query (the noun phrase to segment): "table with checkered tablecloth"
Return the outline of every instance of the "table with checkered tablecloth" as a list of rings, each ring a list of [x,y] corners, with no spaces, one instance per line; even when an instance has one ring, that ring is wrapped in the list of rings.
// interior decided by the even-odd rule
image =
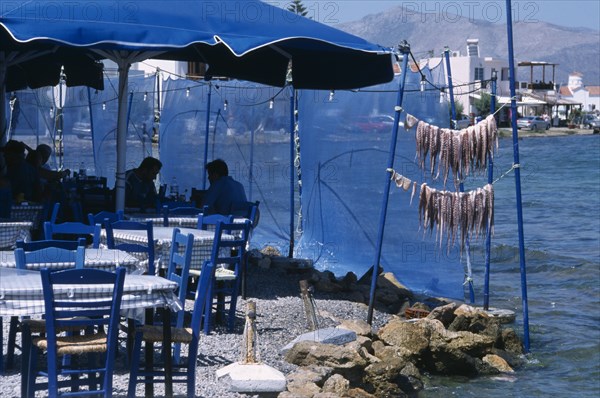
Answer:
[[[210,259],[213,245],[215,232],[211,231],[200,230],[192,228],[179,228],[181,233],[186,235],[191,233],[194,237],[190,269],[201,270],[204,261]],[[157,268],[167,269],[168,265],[172,241],[173,227],[166,227],[153,225],[153,235],[155,242],[155,259],[157,263]],[[136,230],[123,230],[113,229],[115,244],[124,243],[148,244],[146,231]],[[234,236],[223,234],[222,240],[232,240]],[[106,231],[102,230],[103,241],[106,241]],[[144,253],[142,260],[147,260],[147,256]],[[135,252],[131,254],[138,256]]]
[[[31,231],[34,225],[32,221],[19,221],[7,220],[5,221],[0,221],[0,249],[10,249],[15,247],[16,240],[31,241]]]
[[[44,207],[42,204],[28,203],[23,203],[19,204],[12,204],[11,209],[10,218],[14,220],[25,221],[29,221],[33,222],[33,225],[36,226],[40,225]]]
[[[39,271],[23,270],[12,268],[0,268],[0,316],[32,316],[45,314],[43,290]],[[158,276],[127,274],[125,278],[121,307],[122,311],[142,309],[143,316],[143,308],[168,307],[175,311],[181,310],[181,305],[175,293],[178,286],[177,283]],[[67,285],[61,286],[59,291],[55,289],[55,293],[69,300],[75,300],[79,297],[92,297],[100,299],[112,296],[113,285],[100,284],[91,286],[73,285]]]
[[[125,267],[129,275],[134,273],[141,274],[147,269],[141,265],[139,259],[126,252],[121,250],[101,248],[102,249],[85,248],[85,254],[84,267],[113,271],[120,266]],[[56,270],[72,268],[75,266],[74,262],[66,262],[60,259],[62,253],[57,252],[55,258],[45,258],[39,262],[33,262],[27,265],[27,269],[32,270],[39,270],[43,268],[48,268]],[[0,251],[0,268],[16,268],[16,264],[14,251]],[[46,254],[46,256],[51,256],[52,252]]]

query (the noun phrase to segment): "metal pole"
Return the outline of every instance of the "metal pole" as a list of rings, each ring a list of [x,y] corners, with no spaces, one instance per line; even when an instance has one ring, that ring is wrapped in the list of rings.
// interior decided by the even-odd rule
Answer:
[[[208,84],[209,89],[207,97],[206,117],[205,126],[205,136],[204,159],[204,168],[208,161],[208,147],[209,135],[210,113],[211,106],[212,88],[212,84],[210,81]],[[203,174],[203,178],[202,183],[203,189],[206,189],[206,183],[207,175],[206,170]]]
[[[489,289],[490,267],[491,236],[491,225],[488,225],[486,233],[485,250],[485,262],[484,285],[484,301],[483,306],[484,310],[489,310]],[[494,114],[496,110],[497,76],[496,72],[494,71],[491,78],[491,89],[490,110],[490,114]],[[493,158],[490,153],[488,160],[488,183],[492,185],[493,179]]]
[[[524,333],[524,347],[528,352],[530,347],[529,334],[529,322],[527,292],[526,271],[524,241],[523,218],[522,210],[521,189],[519,153],[518,145],[517,114],[515,80],[515,70],[513,44],[512,17],[511,0],[506,0],[507,29],[508,43],[511,104],[511,116],[513,144],[514,164],[517,211],[519,250],[521,281]]]
[[[295,91],[292,85],[291,87],[290,94],[290,168],[290,230],[290,243],[289,247],[288,258],[293,258],[295,239],[294,235],[295,227],[294,229],[295,203],[294,199],[295,185],[294,170],[295,146],[294,133],[295,127]]]
[[[96,150],[94,134],[94,133],[93,110],[91,98],[90,87],[87,87],[88,105],[89,114],[90,122],[90,131],[92,143],[93,156],[94,162],[94,175],[98,175],[96,173],[96,167],[97,161],[96,154]]]
[[[386,170],[385,181],[385,185],[381,210],[375,260],[372,269],[372,279],[371,283],[367,322],[372,324],[376,285],[381,254],[389,196],[390,187],[391,183],[390,172]],[[402,55],[402,60],[401,75],[399,79],[399,85],[397,97],[397,103],[395,111],[393,128],[388,159],[388,169],[393,169],[398,131],[401,109],[403,98],[405,81],[408,73],[408,56],[410,52],[410,46],[404,39],[397,48]]]
[[[127,142],[126,144],[127,132],[127,94],[129,69],[131,65],[129,59],[117,59],[119,75],[118,104],[117,127],[117,163],[115,191],[116,191],[116,211],[125,210],[125,175],[127,166],[126,162]]]
[[[448,86],[451,108],[453,122],[457,120],[455,101],[454,103],[453,86],[450,61],[450,52],[448,47],[446,47],[444,52],[447,72],[448,80]],[[465,242],[465,247],[467,267],[467,279],[469,290],[469,294],[470,302],[472,305],[475,301],[474,290],[473,286],[471,265],[470,252],[470,243],[468,237]],[[464,185],[461,180],[459,183],[459,191],[464,193]],[[458,128],[454,124],[453,128]]]

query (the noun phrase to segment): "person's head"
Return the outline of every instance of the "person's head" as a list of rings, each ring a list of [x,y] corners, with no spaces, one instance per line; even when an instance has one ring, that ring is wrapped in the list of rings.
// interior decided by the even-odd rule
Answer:
[[[221,159],[217,159],[208,163],[206,166],[206,170],[208,174],[208,178],[210,183],[212,183],[220,178],[228,175],[228,167],[225,161]]]
[[[25,159],[25,148],[26,150],[25,144],[19,141],[9,140],[6,144],[3,149],[6,162],[9,166],[14,165],[19,163]]]
[[[47,163],[51,155],[52,151],[51,147],[49,145],[45,144],[41,144],[37,146],[36,151],[40,156],[41,164],[43,165]]]
[[[156,178],[162,167],[162,163],[158,159],[151,157],[147,157],[139,164],[138,171],[141,178],[146,181],[152,181]]]

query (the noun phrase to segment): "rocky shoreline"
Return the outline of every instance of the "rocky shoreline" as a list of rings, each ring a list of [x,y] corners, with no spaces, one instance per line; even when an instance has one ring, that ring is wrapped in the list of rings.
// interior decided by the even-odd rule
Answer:
[[[522,363],[522,345],[514,330],[479,309],[443,300],[416,296],[397,282],[391,274],[380,273],[372,326],[366,323],[370,276],[359,280],[351,273],[337,280],[330,272],[318,272],[301,260],[290,260],[254,252],[248,274],[248,300],[238,301],[239,314],[236,329],[231,333],[219,327],[211,334],[201,339],[198,359],[196,396],[209,398],[274,397],[284,398],[385,397],[413,396],[427,384],[427,374],[476,376],[511,372]],[[258,360],[282,372],[287,378],[287,391],[267,394],[248,394],[232,392],[226,379],[216,379],[216,371],[241,359],[244,311],[249,300],[257,304]],[[298,336],[309,331],[304,304],[300,294],[299,282],[304,280],[310,283],[317,314],[318,328],[340,327],[355,332],[356,340],[342,345],[302,342],[283,354],[281,349]],[[20,372],[10,370],[0,377],[0,397],[20,397]],[[115,372],[113,397],[125,397],[130,374],[124,364],[124,356],[119,356]],[[174,385],[175,396],[186,396],[185,386]],[[155,396],[164,396],[164,389],[159,384],[155,388]],[[426,318],[406,320],[407,313]],[[16,369],[20,366],[20,354],[16,355]],[[143,388],[138,386],[137,396],[143,396]],[[7,321],[2,325],[7,333]]]

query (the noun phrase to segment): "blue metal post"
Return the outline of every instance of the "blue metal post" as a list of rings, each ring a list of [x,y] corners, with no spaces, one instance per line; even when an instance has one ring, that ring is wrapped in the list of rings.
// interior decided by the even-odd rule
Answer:
[[[204,168],[208,161],[208,149],[209,135],[210,113],[211,106],[212,88],[212,84],[210,81],[208,84],[209,89],[207,97],[206,117],[205,126],[205,136],[204,157],[204,161],[203,166]],[[207,175],[206,170],[203,174],[203,178],[202,183],[203,189],[206,189],[206,183]]]
[[[386,171],[385,178],[385,185],[381,210],[375,260],[372,269],[372,279],[371,283],[367,322],[372,324],[376,285],[381,255],[382,247],[387,211],[391,181],[391,172]],[[402,60],[401,75],[399,79],[399,85],[393,126],[388,159],[388,169],[393,169],[395,157],[396,145],[401,110],[400,109],[402,104],[406,77],[408,73],[408,61],[410,50],[410,46],[404,39],[400,44],[398,48],[403,57]]]
[[[513,144],[516,195],[519,247],[522,299],[524,331],[524,346],[527,352],[530,348],[529,333],[529,322],[528,309],[527,290],[524,239],[523,221],[521,191],[520,169],[518,144],[517,115],[515,81],[515,73],[513,43],[512,18],[511,0],[506,0],[507,29],[508,43],[509,69],[511,104],[511,117]]]
[[[295,239],[294,234],[295,230],[294,226],[295,206],[294,196],[295,190],[295,177],[294,179],[295,171],[294,165],[295,153],[295,142],[294,138],[295,118],[295,91],[293,86],[290,86],[290,158],[290,230],[290,243],[289,247],[288,258],[293,258]]]
[[[248,200],[252,202],[253,192],[253,174],[254,152],[255,129],[251,129],[250,153],[250,157],[249,176],[248,174],[249,182],[249,189]]]
[[[447,72],[448,80],[448,86],[450,102],[451,105],[452,119],[453,122],[457,120],[456,109],[453,92],[453,86],[451,69],[450,60],[450,52],[447,46],[444,51]],[[474,291],[472,278],[472,274],[470,254],[470,243],[468,237],[465,242],[465,246],[467,266],[468,276],[467,274],[467,279],[469,290],[469,294],[470,302],[472,305],[475,301]],[[464,193],[464,185],[461,180],[459,183],[459,191]],[[456,125],[451,127],[456,128]]]
[[[484,299],[483,306],[484,310],[489,310],[489,290],[490,268],[491,235],[491,225],[488,225],[486,233],[485,252],[485,262],[484,285],[484,294],[483,292]],[[495,71],[494,71],[491,78],[491,89],[490,110],[490,114],[494,114],[496,110],[497,76]],[[488,183],[493,184],[493,158],[490,153],[488,160]]]

